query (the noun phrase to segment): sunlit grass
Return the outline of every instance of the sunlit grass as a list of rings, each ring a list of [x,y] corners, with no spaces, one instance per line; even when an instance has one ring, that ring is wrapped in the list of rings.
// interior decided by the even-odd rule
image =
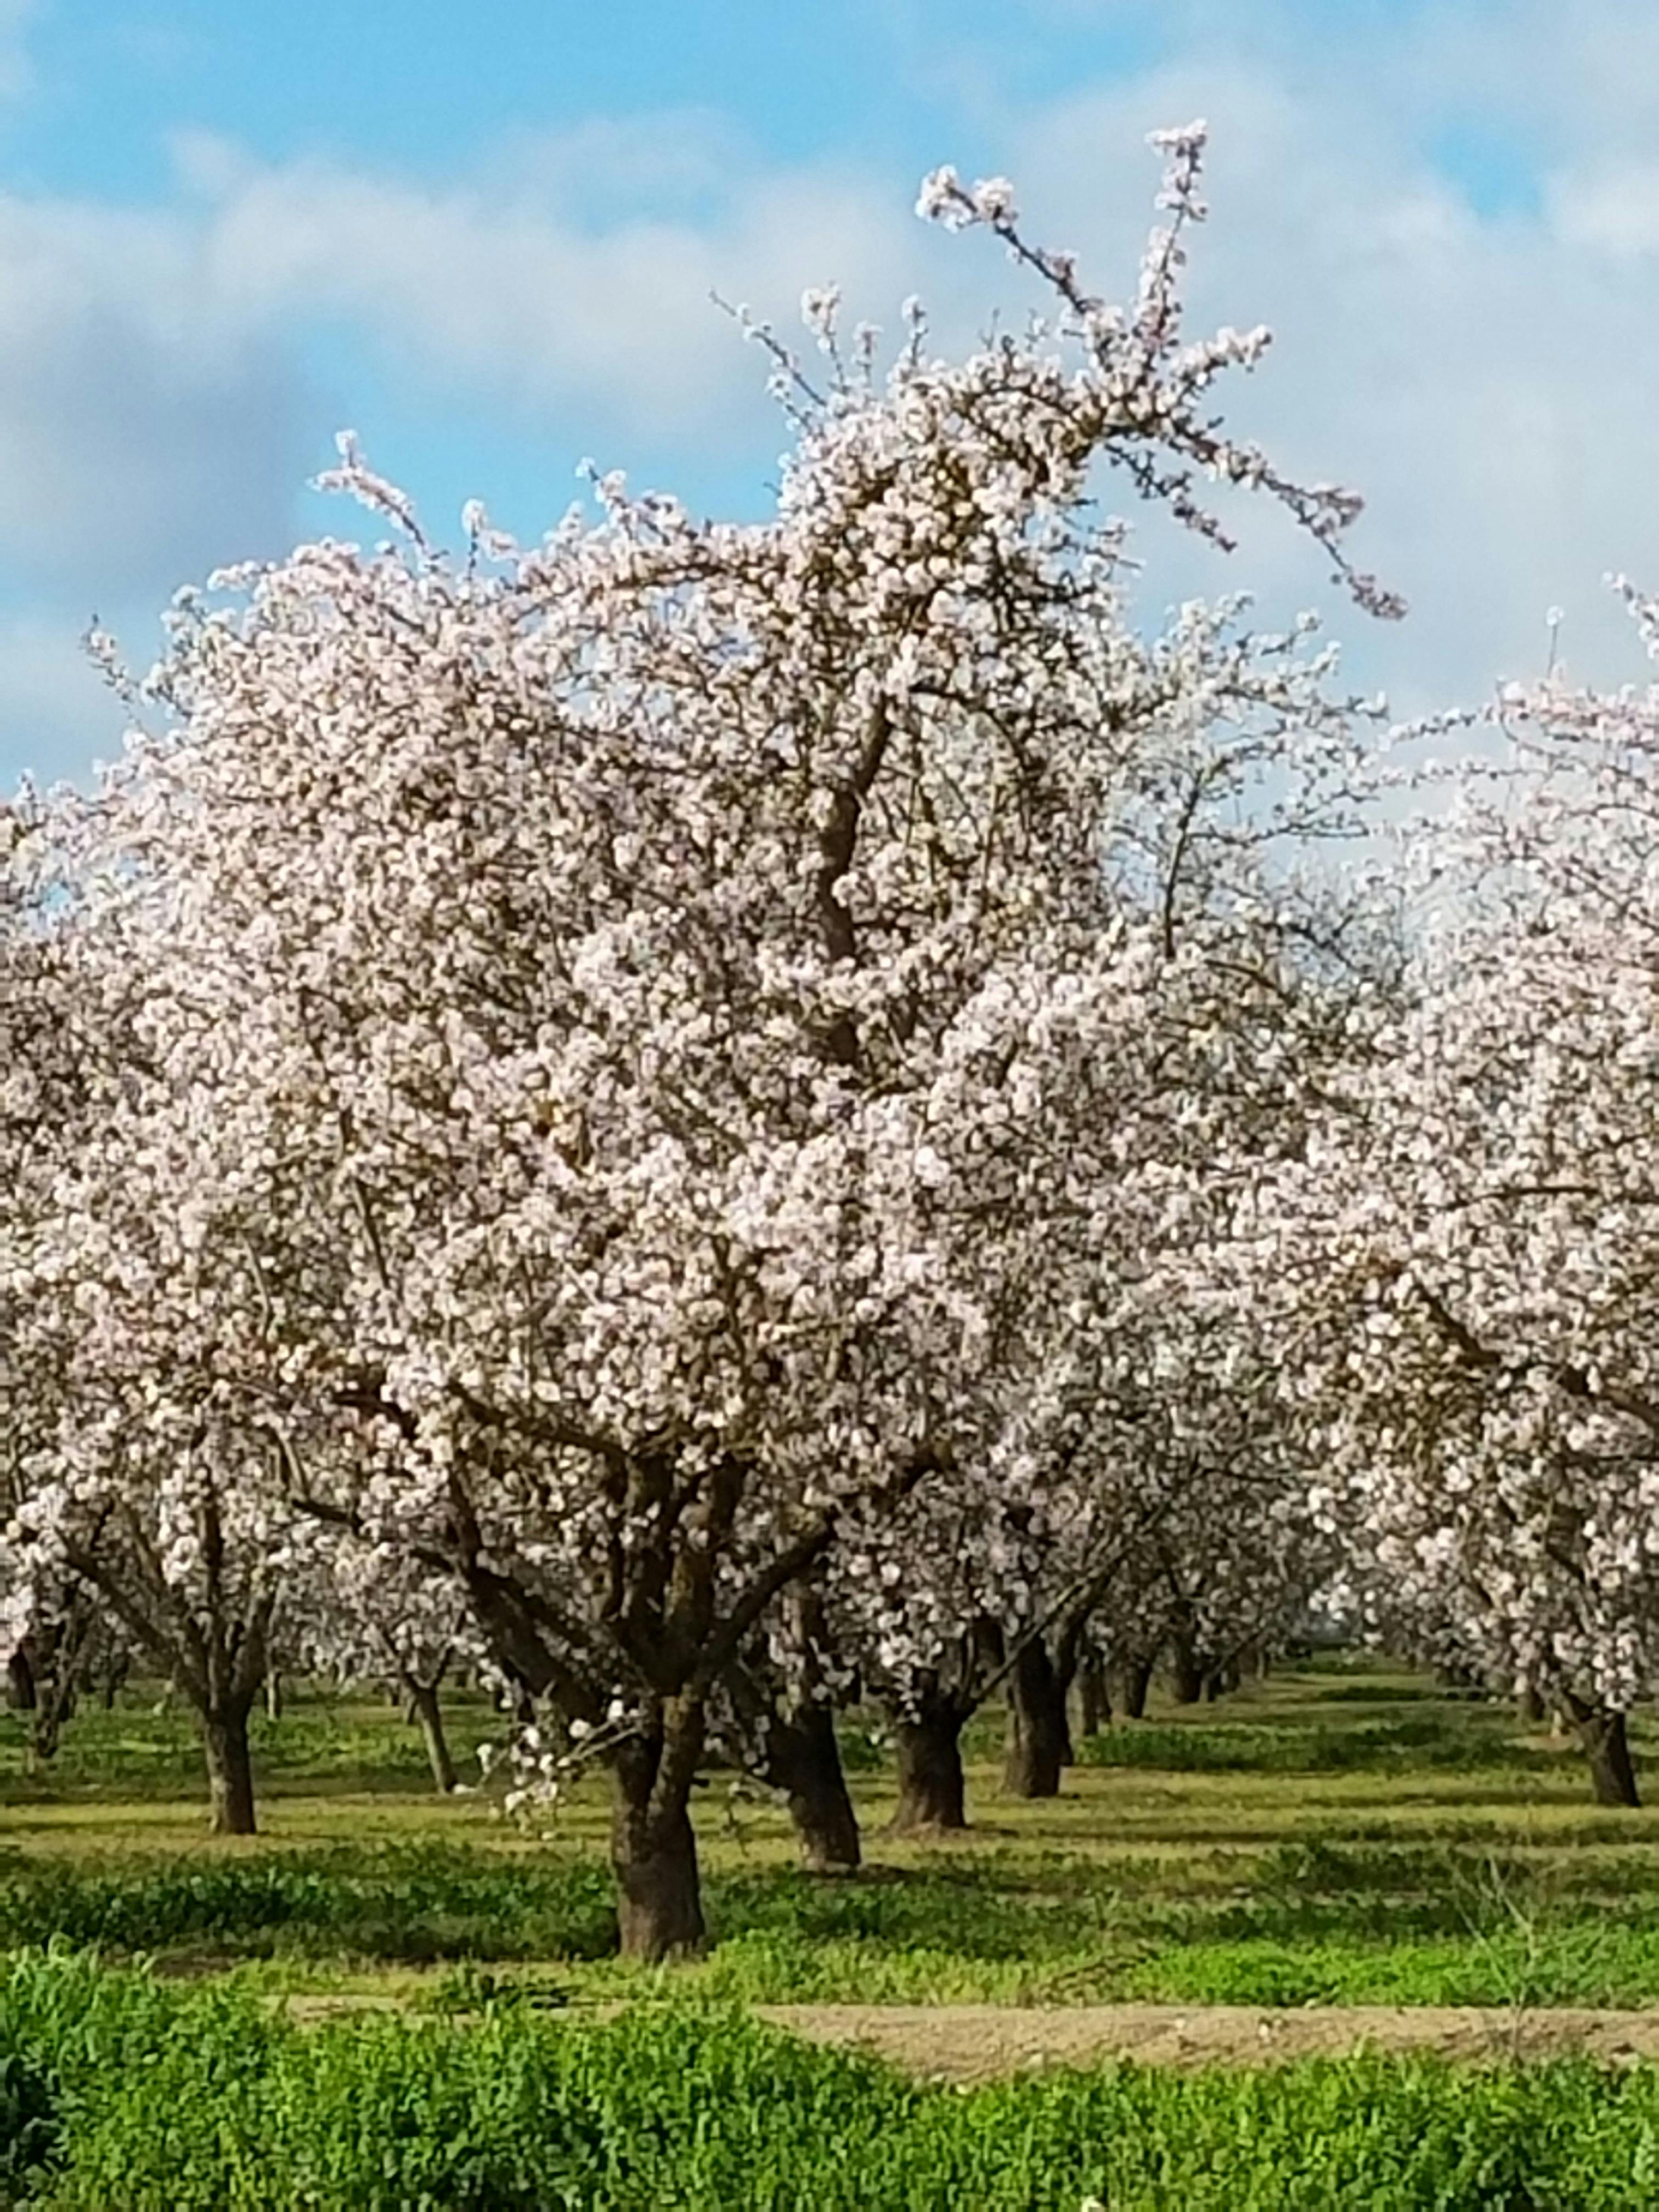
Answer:
[[[775,1803],[714,1772],[696,1802],[713,1946],[705,1960],[649,1973],[614,1959],[604,1846],[608,1810],[599,1778],[579,1786],[547,1838],[501,1821],[486,1796],[432,1794],[416,1733],[390,1705],[301,1695],[258,1733],[262,1835],[215,1841],[204,1833],[189,1720],[143,1692],[76,1718],[53,1772],[26,1772],[20,1720],[0,1723],[0,1942],[94,1942],[111,1955],[153,1954],[168,1971],[252,1972],[283,1987],[389,1991],[422,2002],[468,1960],[553,1981],[576,2004],[671,1993],[678,2001],[1096,2002],[1134,1997],[1249,2002],[1659,2002],[1659,1867],[1648,1815],[1595,1808],[1573,1748],[1502,1707],[1444,1694],[1408,1672],[1328,1661],[1285,1670],[1212,1706],[1155,1708],[1085,1745],[1057,1801],[1010,1801],[998,1787],[998,1717],[982,1716],[969,1740],[973,1829],[949,1843],[898,1843],[880,1832],[895,1802],[878,1734],[855,1720],[847,1730],[869,1863],[861,1880],[828,1883],[799,1875],[788,1825]],[[481,1700],[456,1701],[451,1723],[464,1771],[497,1722]]]

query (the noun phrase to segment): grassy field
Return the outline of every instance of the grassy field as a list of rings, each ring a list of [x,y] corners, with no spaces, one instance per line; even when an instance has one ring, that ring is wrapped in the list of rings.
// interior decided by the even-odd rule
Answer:
[[[1659,2001],[1659,1856],[1649,1814],[1596,1809],[1573,1751],[1500,1706],[1443,1696],[1421,1677],[1329,1662],[1285,1672],[1215,1706],[1164,1708],[1088,1741],[1059,1801],[1024,1805],[997,1793],[994,1717],[975,1731],[972,1831],[951,1844],[898,1844],[878,1832],[892,1804],[880,1745],[855,1723],[844,1732],[871,1863],[858,1882],[820,1881],[797,1873],[787,1825],[772,1804],[714,1774],[698,1804],[714,1948],[703,1961],[661,1970],[626,1968],[612,1958],[600,1784],[580,1790],[547,1841],[501,1821],[485,1796],[433,1796],[415,1735],[389,1706],[300,1698],[259,1735],[264,1835],[250,1843],[211,1843],[202,1832],[195,1744],[188,1720],[137,1699],[78,1717],[50,1774],[27,1775],[19,1719],[0,1721],[0,1943],[68,1940],[197,1972],[262,1960],[289,1986],[439,1992],[467,1961],[529,1970],[574,1998],[671,1990],[678,2001],[1409,2002],[1640,2004]],[[466,1763],[493,1717],[463,1705],[452,1717]]]
[[[1659,2002],[1659,1815],[1596,1809],[1574,1751],[1504,1707],[1439,1693],[1427,1680],[1364,1662],[1289,1668],[1215,1706],[1155,1709],[1085,1743],[1058,1802],[1018,1804],[998,1794],[994,1716],[971,1742],[974,1829],[951,1844],[898,1844],[879,1833],[892,1802],[881,1743],[854,1722],[844,1734],[871,1863],[854,1882],[803,1876],[778,1809],[713,1774],[698,1804],[714,1945],[702,1960],[647,1971],[615,1960],[599,1784],[584,1786],[547,1839],[501,1822],[484,1796],[433,1796],[416,1735],[389,1706],[300,1695],[258,1743],[264,1833],[243,1843],[206,1838],[191,1725],[142,1694],[78,1717],[52,1771],[29,1772],[20,1719],[0,1720],[0,1944],[21,1954],[0,2005],[0,2117],[43,2203],[996,2205],[1553,2205],[1659,2203],[1659,2074],[1566,2065],[1469,2075],[1426,2062],[1363,2058],[1187,2077],[1121,2066],[957,2094],[901,2079],[867,2058],[797,2046],[744,2017],[757,2002],[1089,2005],[1109,2002],[1639,2006]],[[390,2009],[304,2028],[288,2015],[327,2000]],[[463,1705],[451,1718],[466,1765],[493,1717]],[[739,2077],[772,2119],[720,2119]],[[120,2045],[118,2084],[86,2057],[103,2034]],[[451,2109],[466,2081],[475,2099],[464,2125]],[[1659,1733],[1642,1723],[1637,1754],[1659,1753]]]

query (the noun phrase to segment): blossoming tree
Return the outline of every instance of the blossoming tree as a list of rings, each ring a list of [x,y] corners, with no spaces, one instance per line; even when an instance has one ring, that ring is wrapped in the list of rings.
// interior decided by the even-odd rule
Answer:
[[[865,333],[842,342],[831,295],[809,297],[827,388],[762,329],[798,434],[773,521],[726,526],[601,478],[599,513],[521,550],[471,514],[465,556],[447,559],[349,445],[332,479],[390,519],[394,541],[368,553],[327,540],[182,603],[152,691],[170,726],[136,744],[76,831],[155,989],[155,1054],[169,1073],[144,1139],[168,1176],[133,1194],[132,1249],[143,1251],[151,1210],[191,1223],[140,1352],[169,1469],[222,1450],[179,1376],[209,1372],[200,1255],[219,1253],[210,1353],[236,1504],[282,1548],[304,1515],[447,1565],[499,1662],[603,1741],[615,1784],[614,1859],[624,1949],[658,1957],[703,1933],[689,1799],[717,1685],[770,1608],[832,1553],[842,1517],[992,1479],[1009,1376],[1072,1300],[1099,1200],[1078,1073],[1126,1022],[1123,938],[1103,868],[1103,832],[1127,766],[1170,717],[1167,680],[1125,620],[1119,530],[1095,518],[1091,470],[1103,459],[1192,526],[1219,535],[1194,489],[1203,474],[1258,488],[1290,507],[1368,605],[1391,605],[1341,554],[1352,496],[1292,482],[1215,422],[1215,379],[1259,357],[1265,333],[1182,341],[1178,282],[1187,229],[1200,215],[1197,131],[1168,137],[1167,211],[1127,313],[1085,293],[1070,259],[1026,243],[1006,187],[929,179],[923,209],[957,227],[987,226],[1048,288],[1052,319],[949,364],[930,358],[921,319],[885,382]]]
[[[1411,832],[1419,910],[1409,1003],[1367,1042],[1311,1153],[1270,1265],[1282,1284],[1295,1282],[1291,1387],[1319,1419],[1331,1471],[1320,1507],[1354,1553],[1359,1595],[1431,1656],[1475,1668],[1497,1687],[1544,1695],[1577,1723],[1603,1802],[1636,1802],[1624,1715],[1659,1681],[1659,1376],[1655,1369],[1659,1103],[1659,688],[1597,696],[1558,678],[1509,691],[1477,729],[1430,817]],[[1650,652],[1659,653],[1659,606],[1630,595]]]

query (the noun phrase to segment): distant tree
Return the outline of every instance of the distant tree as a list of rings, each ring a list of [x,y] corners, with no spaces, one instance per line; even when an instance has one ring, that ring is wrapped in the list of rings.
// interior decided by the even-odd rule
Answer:
[[[1357,1601],[1391,1635],[1504,1691],[1535,1692],[1571,1716],[1603,1802],[1637,1801],[1624,1717],[1659,1681],[1659,688],[1606,695],[1573,690],[1561,678],[1507,691],[1489,716],[1451,718],[1434,730],[1425,812],[1406,837],[1419,914],[1408,1003],[1358,1051],[1304,1163],[1276,1199],[1279,1235],[1264,1239],[1263,1291],[1284,1301],[1286,1383],[1328,1461],[1319,1511],[1351,1559]],[[1650,653],[1659,654],[1659,605],[1629,595]],[[1463,738],[1462,757],[1444,765],[1447,729]]]

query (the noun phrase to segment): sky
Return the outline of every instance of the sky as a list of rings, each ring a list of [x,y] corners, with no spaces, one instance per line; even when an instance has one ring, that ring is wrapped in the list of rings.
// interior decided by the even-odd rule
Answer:
[[[292,0],[256,9],[216,0],[0,0],[0,791],[23,775],[81,780],[118,749],[123,714],[79,648],[95,616],[142,672],[161,647],[160,616],[177,586],[316,534],[374,535],[361,514],[307,488],[348,426],[444,542],[475,495],[501,524],[534,538],[576,499],[585,457],[719,515],[763,516],[784,439],[759,359],[710,292],[794,327],[804,287],[838,281],[851,311],[896,331],[905,295],[926,298],[939,350],[957,349],[1030,299],[988,239],[928,229],[912,213],[920,176],[939,163],[1013,179],[1030,234],[1077,252],[1094,291],[1128,295],[1158,180],[1146,133],[1202,115],[1211,126],[1210,221],[1194,244],[1191,325],[1268,323],[1276,341],[1261,368],[1221,392],[1229,418],[1295,472],[1354,485],[1368,501],[1352,550],[1412,603],[1406,623],[1379,627],[1344,603],[1316,551],[1271,512],[1239,514],[1242,545],[1226,558],[1146,523],[1137,611],[1148,623],[1193,592],[1250,591],[1268,624],[1312,607],[1342,645],[1348,679],[1405,715],[1485,698],[1498,681],[1542,672],[1553,606],[1570,673],[1606,685],[1641,679],[1644,665],[1603,577],[1619,570],[1659,588],[1659,0]]]

